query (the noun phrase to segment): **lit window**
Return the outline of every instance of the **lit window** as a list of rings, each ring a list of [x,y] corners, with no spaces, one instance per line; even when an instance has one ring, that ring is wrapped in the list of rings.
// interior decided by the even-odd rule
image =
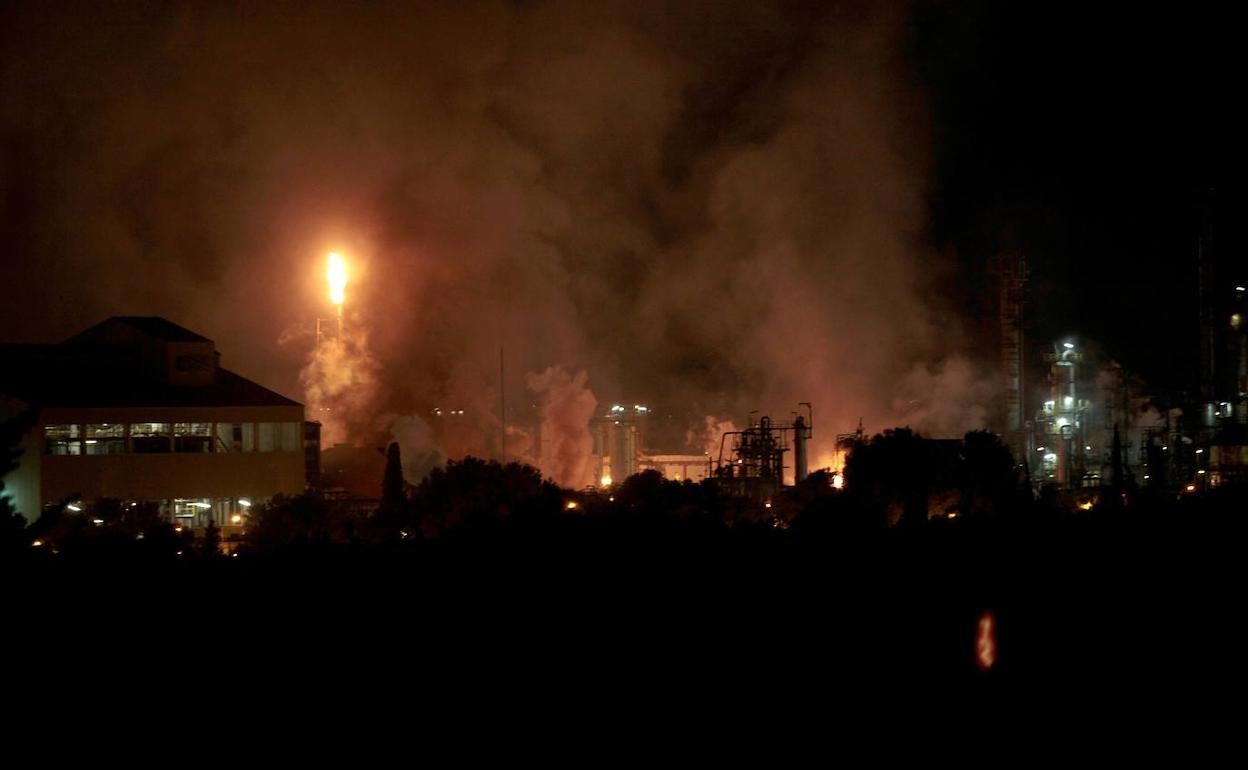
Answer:
[[[174,435],[175,451],[182,453],[206,453],[212,451],[212,423],[174,423]]]
[[[132,451],[136,453],[166,453],[170,451],[169,424],[165,423],[136,423],[130,425],[130,431]]]
[[[80,426],[76,424],[70,425],[49,425],[44,427],[45,443],[45,453],[51,455],[78,455],[82,453],[82,446],[79,440],[81,436],[80,431]]]
[[[125,445],[125,425],[120,423],[113,423],[109,424],[88,424],[84,426],[85,440],[84,438],[85,454],[91,455],[124,454],[126,450]]]

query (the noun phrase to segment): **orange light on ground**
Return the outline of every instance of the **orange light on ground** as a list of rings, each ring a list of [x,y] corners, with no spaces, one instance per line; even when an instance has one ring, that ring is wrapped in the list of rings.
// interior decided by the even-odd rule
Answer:
[[[997,657],[997,646],[995,632],[995,616],[990,612],[986,611],[980,616],[977,626],[975,642],[975,657],[977,666],[984,671],[991,669],[995,664]]]
[[[330,292],[330,300],[333,305],[341,306],[345,299],[345,289],[348,278],[345,262],[337,252],[330,252],[328,256],[327,276]]]

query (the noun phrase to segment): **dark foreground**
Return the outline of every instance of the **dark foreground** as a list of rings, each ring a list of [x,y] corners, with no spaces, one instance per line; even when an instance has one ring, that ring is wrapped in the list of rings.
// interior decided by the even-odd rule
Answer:
[[[143,680],[189,689],[209,700],[267,682],[282,690],[347,688],[357,693],[428,694],[440,688],[476,699],[546,697],[557,693],[569,703],[639,698],[654,710],[694,708],[695,702],[751,709],[846,705],[857,692],[887,699],[915,689],[941,697],[994,697],[1025,693],[1074,708],[1092,691],[1137,704],[1207,703],[1206,693],[1237,689],[1244,683],[1242,526],[1236,512],[1221,512],[1196,520],[1094,518],[835,535],[807,535],[748,528],[705,531],[674,525],[615,530],[581,524],[383,548],[345,545],[299,548],[227,559],[120,560],[101,555],[22,555],[7,562],[7,656],[21,676],[61,691],[100,676],[124,690]],[[987,612],[995,619],[991,667],[977,660],[977,626]]]

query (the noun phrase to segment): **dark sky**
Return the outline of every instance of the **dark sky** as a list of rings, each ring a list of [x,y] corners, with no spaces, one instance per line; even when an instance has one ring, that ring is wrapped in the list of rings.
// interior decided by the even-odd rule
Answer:
[[[680,414],[727,416],[815,399],[840,430],[857,422],[909,422],[943,434],[981,425],[995,407],[994,293],[984,267],[995,254],[1018,250],[1031,261],[1034,338],[1077,335],[1160,383],[1171,377],[1192,329],[1191,204],[1196,187],[1217,188],[1219,249],[1242,251],[1243,165],[1238,25],[1215,5],[1121,6],[1045,3],[632,3],[282,4],[6,3],[0,10],[0,286],[0,341],[53,341],[110,314],[162,314],[216,339],[230,366],[299,397],[311,317],[324,312],[321,259],[333,247],[353,258],[352,319],[368,337],[359,413],[397,417],[457,398],[485,413],[496,400],[497,345],[507,345],[516,375],[508,396],[520,404],[536,389],[585,370],[596,402],[648,399]]]
[[[931,199],[931,235],[935,242],[953,245],[967,264],[1001,248],[1014,248],[1029,256],[1034,275],[1031,312],[1036,334],[1044,338],[1072,334],[1090,339],[1161,386],[1179,382],[1175,360],[1184,361],[1195,333],[1194,207],[1201,190],[1212,190],[1215,245],[1229,262],[1244,254],[1244,121],[1241,116],[1242,70],[1239,17],[1214,4],[1095,7],[1087,4],[927,3],[916,6],[915,60],[932,106],[935,168]]]

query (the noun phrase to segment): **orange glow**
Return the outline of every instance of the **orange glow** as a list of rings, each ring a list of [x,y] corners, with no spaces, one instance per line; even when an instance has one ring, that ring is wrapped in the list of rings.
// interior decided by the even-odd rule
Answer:
[[[600,486],[604,488],[610,487],[613,483],[613,479],[609,473],[604,473],[600,480]]]
[[[327,278],[330,290],[330,300],[335,305],[342,305],[345,299],[345,289],[347,282],[347,271],[345,262],[337,252],[330,252],[328,256]]]
[[[844,488],[845,483],[843,474],[837,472],[832,477],[832,488],[839,490]]]
[[[1082,503],[1078,506],[1081,510],[1087,511],[1093,509],[1093,503],[1090,501]]]
[[[565,506],[566,510],[575,510],[579,507],[577,501],[568,501]]]
[[[826,452],[820,454],[812,467],[818,469],[826,469],[838,474],[843,470],[844,458],[840,453],[832,452]]]
[[[975,651],[976,663],[981,670],[987,671],[995,665],[997,654],[997,647],[995,635],[995,618],[992,613],[986,611],[980,617],[978,623],[975,644]]]

